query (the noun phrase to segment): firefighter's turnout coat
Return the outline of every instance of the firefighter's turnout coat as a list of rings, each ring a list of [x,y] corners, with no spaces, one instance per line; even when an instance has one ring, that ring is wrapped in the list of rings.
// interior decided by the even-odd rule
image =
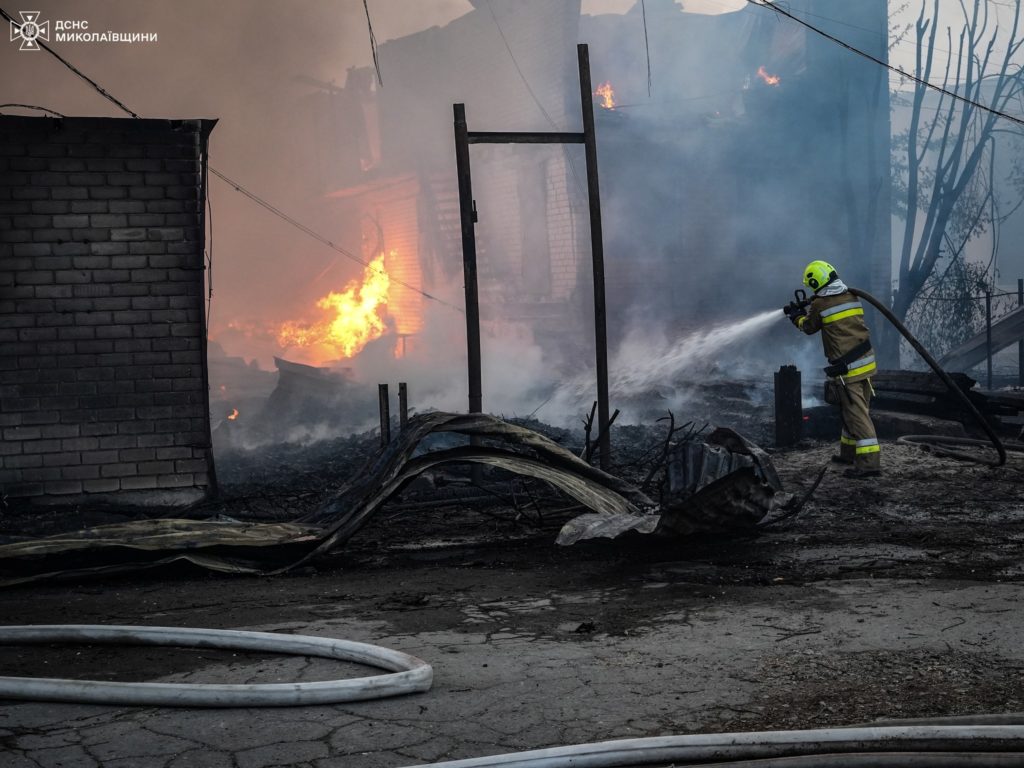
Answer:
[[[830,384],[840,407],[843,426],[839,456],[862,469],[877,469],[879,465],[879,445],[874,427],[869,414],[869,406],[872,389],[870,379],[877,369],[861,302],[849,290],[835,295],[813,297],[807,315],[797,319],[797,328],[810,335],[821,331],[824,353],[830,364],[825,370],[830,379]]]

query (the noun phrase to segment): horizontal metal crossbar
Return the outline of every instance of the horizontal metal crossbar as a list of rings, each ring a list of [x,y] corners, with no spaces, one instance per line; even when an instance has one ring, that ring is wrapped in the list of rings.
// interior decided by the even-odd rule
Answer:
[[[468,132],[468,143],[472,144],[495,143],[534,143],[538,144],[565,143],[584,143],[584,133],[530,132]]]

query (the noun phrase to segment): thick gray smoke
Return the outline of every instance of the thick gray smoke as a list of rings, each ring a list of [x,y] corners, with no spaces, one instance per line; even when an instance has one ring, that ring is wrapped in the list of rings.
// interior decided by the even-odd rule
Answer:
[[[624,398],[640,395],[645,387],[679,394],[712,377],[769,380],[777,366],[798,361],[816,367],[821,349],[783,323],[743,321],[787,301],[806,260],[823,257],[839,263],[850,283],[871,287],[874,251],[889,233],[865,233],[845,208],[851,198],[863,212],[874,166],[866,141],[845,141],[844,136],[887,136],[887,104],[843,126],[839,110],[869,89],[866,72],[755,7],[715,17],[683,13],[673,0],[646,0],[647,41],[639,2],[623,14],[581,15],[579,0],[378,0],[370,3],[384,86],[371,90],[377,110],[359,114],[364,126],[380,118],[380,145],[358,149],[371,168],[368,181],[418,179],[418,232],[423,288],[446,303],[423,299],[423,328],[396,359],[394,335],[372,343],[345,366],[363,383],[409,381],[415,406],[464,410],[467,396],[464,315],[449,305],[463,306],[461,256],[454,222],[427,215],[448,205],[455,175],[450,105],[465,102],[471,130],[580,130],[575,43],[589,43],[594,86],[607,82],[615,91],[616,109],[597,108],[612,376]],[[391,226],[393,196],[357,209],[347,203],[362,187],[330,175],[360,138],[344,126],[324,126],[317,102],[373,75],[362,3],[168,0],[41,0],[33,6],[47,19],[89,19],[90,28],[159,33],[158,44],[63,44],[60,51],[143,117],[218,117],[211,141],[211,164],[355,255],[365,258],[404,235]],[[483,319],[484,403],[486,411],[574,424],[590,408],[593,359],[592,287],[583,155],[580,147],[473,147]],[[271,369],[271,356],[303,353],[279,347],[272,329],[307,312],[320,297],[360,277],[363,267],[293,229],[216,179],[211,180],[213,279],[211,334],[227,352]],[[118,115],[116,108],[49,56],[0,47],[5,102],[28,102],[76,115]],[[884,1],[797,0],[860,28],[885,21]],[[354,120],[351,102],[340,118]],[[872,149],[887,158],[887,143]]]
[[[363,3],[328,0],[277,1],[265,0],[40,0],[31,6],[51,23],[51,43],[57,51],[142,117],[219,119],[210,141],[210,164],[358,255],[361,235],[341,228],[314,183],[320,158],[310,145],[315,132],[307,101],[321,90],[308,81],[343,86],[347,69],[372,64]],[[231,324],[244,327],[295,317],[296,310],[360,274],[362,267],[311,240],[213,177],[209,190],[214,230],[214,292],[211,327],[216,338]],[[0,69],[3,73],[3,103],[16,102],[48,107],[71,116],[121,116],[125,114],[45,52],[26,52],[0,44]],[[377,40],[382,41],[446,22],[471,8],[466,0],[371,1]],[[57,20],[87,20],[90,31],[156,32],[157,43],[59,43],[52,39]],[[228,352],[270,360],[262,347],[236,347],[227,339]],[[19,9],[5,2],[5,10],[14,14]],[[315,280],[329,266],[331,273]]]

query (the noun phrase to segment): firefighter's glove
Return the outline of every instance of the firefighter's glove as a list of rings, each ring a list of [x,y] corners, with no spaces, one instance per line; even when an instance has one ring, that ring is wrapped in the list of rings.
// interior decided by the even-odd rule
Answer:
[[[808,313],[806,307],[795,302],[791,302],[783,310],[786,315],[796,328],[800,328],[800,319],[806,317]]]

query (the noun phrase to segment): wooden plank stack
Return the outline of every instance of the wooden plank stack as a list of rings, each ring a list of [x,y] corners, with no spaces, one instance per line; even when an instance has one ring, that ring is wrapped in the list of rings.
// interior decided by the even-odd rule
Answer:
[[[945,419],[951,419],[964,422],[966,427],[971,428],[971,418],[965,407],[948,389],[939,377],[931,372],[889,370],[878,372],[872,380],[876,395],[872,403],[872,409],[925,415]],[[950,376],[980,412],[1000,431],[1015,434],[1019,433],[1024,420],[1024,390],[985,391],[975,388],[977,381],[962,373],[951,373]]]

